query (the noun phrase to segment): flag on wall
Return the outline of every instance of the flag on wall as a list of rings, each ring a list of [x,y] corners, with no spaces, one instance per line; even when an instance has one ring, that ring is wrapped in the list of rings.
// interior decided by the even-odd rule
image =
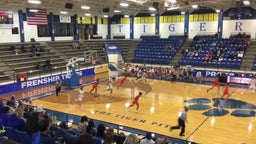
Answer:
[[[26,9],[27,17],[27,21],[28,25],[48,25],[47,12],[47,10],[45,9],[38,9],[28,8]]]

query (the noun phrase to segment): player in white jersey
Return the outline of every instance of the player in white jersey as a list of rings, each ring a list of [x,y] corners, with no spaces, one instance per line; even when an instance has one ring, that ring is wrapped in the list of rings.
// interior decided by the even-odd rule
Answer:
[[[111,96],[113,91],[113,86],[115,78],[111,78],[108,85],[108,88],[103,91],[105,92],[106,91],[110,91]]]
[[[80,87],[78,96],[77,97],[77,98],[75,99],[76,103],[77,101],[80,106],[80,109],[82,109],[82,103],[84,95],[83,87]]]
[[[139,71],[141,72],[138,72],[136,80],[132,82],[136,83],[142,80],[144,80],[146,84],[146,72],[144,71],[145,72]]]
[[[254,90],[253,91],[255,94],[256,84],[256,80],[255,75],[251,80],[251,81],[250,85],[246,91],[250,90]]]

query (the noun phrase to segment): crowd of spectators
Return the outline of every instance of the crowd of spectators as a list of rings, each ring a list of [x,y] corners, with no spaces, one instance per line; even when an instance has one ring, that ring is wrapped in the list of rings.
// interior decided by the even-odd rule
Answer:
[[[18,55],[20,53],[25,53],[29,52],[29,56],[28,54],[29,57],[34,57],[42,55],[39,53],[44,52],[45,52],[44,48],[38,47],[37,47],[33,44],[29,47],[31,48],[26,48],[24,44],[22,44],[18,47],[17,45],[11,45],[9,49],[11,51],[16,55]]]
[[[106,125],[100,124],[96,127],[93,120],[88,118],[87,116],[82,116],[80,122],[77,126],[77,128],[73,128],[68,126],[67,122],[58,122],[55,116],[49,116],[45,110],[41,107],[34,107],[31,102],[27,105],[24,105],[22,101],[16,101],[13,95],[10,100],[8,100],[5,105],[1,99],[0,102],[0,125],[3,127],[7,127],[15,129],[21,131],[25,132],[31,138],[31,142],[35,143],[50,144],[87,144],[145,144],[149,142],[149,144],[168,144],[168,137],[160,138],[156,138],[152,137],[152,134],[148,132],[142,139],[138,139],[138,135],[134,134],[129,134],[127,137],[124,132],[115,133],[113,128],[109,127],[104,127]],[[2,136],[9,136],[4,134],[3,132]]]
[[[167,80],[173,82],[174,82],[177,80],[187,81],[194,80],[192,73],[192,69],[190,68],[185,67],[181,67],[178,65],[171,66],[167,67],[155,67],[140,65],[142,66],[135,65],[133,66],[129,65],[124,67],[127,73],[131,76],[137,77],[137,75],[141,75],[141,73],[145,73],[146,77],[146,78],[163,80]]]
[[[215,36],[209,37],[199,36],[195,36],[192,43],[190,47],[184,48],[180,51],[184,58],[185,57],[191,57],[189,58],[197,57],[201,57],[203,56],[199,54],[204,54],[203,59],[206,62],[220,62],[224,60],[225,59],[238,60],[243,58],[245,53],[246,49],[250,42],[250,38],[245,33],[243,34],[239,33],[239,34],[232,36],[228,39],[220,39],[213,37]],[[235,48],[235,50],[232,49]]]

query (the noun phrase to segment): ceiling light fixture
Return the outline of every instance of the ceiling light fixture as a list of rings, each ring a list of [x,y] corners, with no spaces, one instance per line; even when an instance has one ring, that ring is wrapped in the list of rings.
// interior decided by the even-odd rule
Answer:
[[[110,17],[107,15],[102,16],[105,18],[106,18]]]
[[[125,18],[129,18],[129,15],[124,15]]]
[[[91,8],[88,6],[81,6],[81,9],[84,9],[87,10]]]
[[[87,13],[85,13],[85,16],[91,16],[91,14]]]
[[[220,13],[220,10],[218,9],[216,9],[216,13]]]
[[[155,16],[157,14],[151,14],[151,16]]]
[[[152,7],[147,8],[151,11],[156,11],[156,8]]]
[[[114,13],[120,13],[122,11],[118,10],[114,10]]]
[[[178,1],[176,0],[167,0],[171,3],[176,3]]]
[[[36,9],[29,9],[29,12],[32,12],[37,13],[39,11]]]
[[[41,4],[41,1],[39,0],[28,0],[28,3],[35,4]]]
[[[198,7],[198,5],[192,5],[192,8],[197,9]]]
[[[68,14],[68,12],[64,11],[60,11],[61,14]]]
[[[120,2],[120,6],[124,7],[128,7],[130,5],[127,3],[122,2],[121,4]]]
[[[185,15],[185,12],[181,12],[182,15]]]
[[[243,0],[243,4],[246,6],[249,6],[251,4],[250,1],[246,0],[244,2]]]

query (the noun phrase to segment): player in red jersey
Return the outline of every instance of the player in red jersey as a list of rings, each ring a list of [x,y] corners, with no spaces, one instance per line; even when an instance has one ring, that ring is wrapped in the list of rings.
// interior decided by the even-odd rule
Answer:
[[[96,79],[95,83],[93,85],[91,90],[90,91],[91,94],[93,90],[95,91],[94,94],[95,97],[97,93],[97,88],[99,83],[99,79]]]
[[[223,98],[223,97],[227,95],[227,98],[224,100],[227,101],[230,95],[229,90],[229,83],[227,83],[224,88],[223,94],[220,98],[219,100]]]
[[[135,105],[137,106],[136,111],[137,114],[139,107],[139,102],[138,104],[139,99],[142,95],[142,92],[138,92],[140,93],[136,96],[132,102],[133,103],[129,105],[128,108],[129,108]]]
[[[124,84],[124,83],[127,78],[127,76],[124,76],[120,81],[119,87],[118,85],[117,88],[118,90],[120,86]]]
[[[219,88],[218,89],[218,94],[219,92],[220,87],[219,84],[219,80],[220,74],[218,74],[214,79],[213,84],[211,88],[207,89],[207,94],[209,91],[209,90],[213,89],[215,87]]]

